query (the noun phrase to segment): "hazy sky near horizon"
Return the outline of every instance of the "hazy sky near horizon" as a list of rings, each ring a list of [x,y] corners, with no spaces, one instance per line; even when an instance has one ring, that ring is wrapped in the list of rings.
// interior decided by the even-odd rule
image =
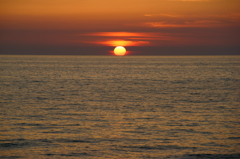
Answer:
[[[122,45],[128,50],[128,55],[168,55],[202,54],[206,55],[211,54],[239,54],[240,48],[240,0],[118,0],[114,1],[110,0],[0,0],[0,40],[1,54],[68,54],[91,55],[110,55],[115,46]]]

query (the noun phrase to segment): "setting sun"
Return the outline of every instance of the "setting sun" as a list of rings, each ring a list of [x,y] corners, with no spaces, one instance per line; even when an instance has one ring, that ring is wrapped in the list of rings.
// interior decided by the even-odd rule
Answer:
[[[122,46],[117,46],[114,50],[114,54],[118,56],[122,56],[126,54],[126,49]]]

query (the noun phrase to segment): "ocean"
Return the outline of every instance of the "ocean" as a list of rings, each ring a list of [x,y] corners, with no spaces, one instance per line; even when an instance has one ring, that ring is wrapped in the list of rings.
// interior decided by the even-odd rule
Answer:
[[[240,158],[240,56],[105,56],[16,56],[0,55],[0,77],[1,81],[0,112],[0,158],[53,159],[61,158],[65,159],[80,158],[117,158],[121,159],[128,158],[134,159],[157,158],[189,159],[202,158]]]

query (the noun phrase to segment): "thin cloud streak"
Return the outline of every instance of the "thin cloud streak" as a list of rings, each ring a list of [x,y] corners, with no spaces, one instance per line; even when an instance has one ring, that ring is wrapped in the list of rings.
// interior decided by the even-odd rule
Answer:
[[[93,37],[92,38],[92,40],[88,41],[85,40],[80,42],[84,43],[93,44],[97,44],[109,46],[120,46],[118,45],[125,46],[149,46],[158,45],[157,42],[157,41],[161,41],[165,40],[166,41],[173,40],[173,37],[171,37],[168,35],[164,35],[164,33],[156,32],[150,32],[152,33],[146,32],[98,32],[94,33],[81,34],[78,36],[85,36],[89,38]],[[102,39],[100,40],[95,40],[97,39]]]
[[[112,46],[169,46],[180,45],[184,44],[187,45],[203,43],[206,41],[201,39],[195,38],[191,38],[195,36],[191,34],[182,33],[178,33],[178,34],[174,33],[154,32],[150,33],[138,32],[140,33],[135,32],[135,33],[128,32],[124,32],[124,34],[121,33],[123,32],[96,32],[98,33],[93,33],[83,34],[80,37],[85,40],[83,40],[78,42],[83,43],[95,45]],[[89,40],[86,40],[87,39],[82,36],[86,36]],[[112,36],[114,35],[120,35],[118,36]]]
[[[97,32],[95,33],[90,33],[84,34],[82,35],[93,36],[98,36],[113,37],[150,37],[148,36],[154,37],[158,37],[160,36],[155,33],[134,32]]]
[[[211,18],[215,19],[215,18],[232,19],[239,19],[240,21],[240,10],[238,14],[238,12],[225,14],[207,14],[203,13],[199,15],[194,14],[188,15],[190,14],[170,14],[164,13],[148,14],[144,14],[145,17],[162,17],[179,18],[203,18],[201,19],[206,18]]]
[[[168,28],[191,28],[196,27],[194,28],[210,27],[218,27],[221,22],[219,21],[200,20],[200,21],[189,22],[187,21],[182,24],[177,24],[165,22],[150,22],[142,23],[143,26],[151,27]],[[223,26],[225,26],[224,24]]]
[[[184,17],[184,15],[180,15],[168,14],[146,14],[143,16],[150,17],[157,17],[155,16],[160,17],[170,17],[175,18]]]
[[[183,28],[191,28],[189,27],[196,28],[201,28],[205,27],[205,28],[209,27],[210,28],[214,27],[218,28],[219,27],[236,26],[240,26],[240,13],[222,14],[213,14],[207,15],[203,14],[201,15],[197,15],[169,14],[165,14],[161,13],[163,14],[146,14],[144,15],[148,20],[139,24],[135,24],[138,25],[148,27],[170,28],[178,28],[176,27]]]
[[[117,40],[113,40],[111,41],[107,41],[101,42],[103,41],[93,42],[95,44],[100,44],[108,46],[142,46],[147,45],[151,42],[145,41],[133,41]]]
[[[176,1],[189,2],[206,2],[211,0],[166,0],[169,1]]]

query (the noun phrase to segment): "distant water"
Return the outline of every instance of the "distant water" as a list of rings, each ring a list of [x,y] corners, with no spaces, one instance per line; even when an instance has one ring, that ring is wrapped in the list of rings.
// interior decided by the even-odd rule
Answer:
[[[102,56],[0,56],[1,101],[0,114],[0,158],[49,158],[53,159],[60,158],[132,158],[177,158],[181,159],[204,158],[240,158],[240,56],[204,56],[200,57],[172,56],[132,56],[124,57]]]

